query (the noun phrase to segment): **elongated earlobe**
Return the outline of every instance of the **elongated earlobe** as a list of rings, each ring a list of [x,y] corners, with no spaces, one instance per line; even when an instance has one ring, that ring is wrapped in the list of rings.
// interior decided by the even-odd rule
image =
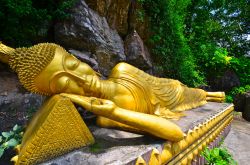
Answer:
[[[10,60],[11,55],[13,55],[13,54],[15,51],[16,50],[12,48],[5,45],[0,41],[0,61],[7,64],[9,63],[9,58]]]

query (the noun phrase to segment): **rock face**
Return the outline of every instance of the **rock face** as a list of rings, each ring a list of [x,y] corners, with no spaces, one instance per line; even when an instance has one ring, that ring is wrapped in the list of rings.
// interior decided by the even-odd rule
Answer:
[[[235,110],[238,111],[242,112],[242,116],[245,120],[250,121],[250,91],[246,92],[247,93],[237,95],[234,99]]]
[[[245,101],[245,106],[242,114],[243,118],[247,120],[248,121],[250,121],[250,91],[248,91],[245,96],[246,96]]]
[[[72,48],[78,50],[88,50],[96,56],[99,67],[102,73],[107,76],[114,65],[120,61],[125,61],[126,58],[124,54],[123,42],[122,40],[116,31],[110,28],[105,18],[98,15],[98,14],[88,7],[84,0],[79,0],[76,4],[71,10],[71,19],[55,24],[55,38],[58,43],[67,48]]]
[[[86,2],[89,6],[92,9],[98,12],[98,14],[104,17],[106,17],[107,21],[112,29],[116,29],[121,36],[124,37],[131,31],[136,30],[144,41],[149,37],[149,22],[147,17],[145,16],[143,20],[140,18],[138,11],[142,11],[142,7],[140,3],[138,3],[134,0],[86,0]]]
[[[112,29],[116,29],[121,36],[123,36],[127,34],[128,28],[128,19],[129,15],[128,15],[131,2],[131,0],[107,0],[87,0],[86,2],[88,3],[91,8],[98,12],[101,16],[106,17],[109,24]]]
[[[211,87],[215,90],[228,91],[232,89],[234,87],[240,86],[240,81],[238,77],[234,71],[228,70],[220,77],[220,78],[212,80],[211,85]]]
[[[146,14],[142,14],[143,8],[142,5],[135,0],[132,0],[131,3],[129,13],[129,18],[128,23],[129,21],[129,30],[133,30],[135,29],[143,41],[147,41],[149,39],[150,35],[149,18]],[[139,14],[141,10],[142,13],[140,14]]]
[[[125,40],[124,44],[126,57],[127,57],[127,62],[143,70],[148,70],[152,68],[152,63],[150,57],[150,55],[147,49],[144,45],[142,40],[136,31],[134,31],[128,35]]]
[[[21,86],[15,73],[7,72],[8,71],[2,72],[1,70],[0,75],[0,108],[0,132],[10,130],[15,124],[19,124],[21,125],[25,124],[35,111],[39,110],[38,109],[41,105],[45,97],[39,96],[41,95],[32,94],[28,92]]]
[[[234,110],[239,112],[243,112],[243,111],[245,104],[245,94],[239,94],[235,96],[233,100],[234,106]]]

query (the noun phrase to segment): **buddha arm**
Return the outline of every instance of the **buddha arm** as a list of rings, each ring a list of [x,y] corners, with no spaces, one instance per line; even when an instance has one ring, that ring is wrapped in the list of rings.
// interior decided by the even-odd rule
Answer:
[[[96,98],[86,97],[78,95],[68,94],[61,94],[61,95],[69,98],[74,102],[82,106],[87,110],[91,111],[97,115],[103,116],[112,120],[131,126],[158,137],[172,141],[179,141],[184,138],[183,137],[184,135],[181,129],[175,124],[163,118],[158,117],[153,115],[141,113],[124,109],[121,108],[116,106],[112,101]]]

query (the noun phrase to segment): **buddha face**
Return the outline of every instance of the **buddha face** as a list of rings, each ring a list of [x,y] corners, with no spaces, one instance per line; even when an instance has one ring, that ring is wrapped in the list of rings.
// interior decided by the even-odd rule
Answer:
[[[80,61],[76,58],[67,52],[63,49],[59,47],[60,48],[56,48],[55,55],[53,59],[45,69],[39,74],[35,80],[36,87],[42,91],[50,94],[65,93],[69,93],[83,95],[85,94],[84,88],[84,84],[86,77],[86,76],[93,75],[91,76],[96,76],[95,71],[88,65]]]

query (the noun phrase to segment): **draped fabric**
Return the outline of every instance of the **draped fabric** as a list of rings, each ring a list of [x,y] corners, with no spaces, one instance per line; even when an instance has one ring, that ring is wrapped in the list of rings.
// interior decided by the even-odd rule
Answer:
[[[206,93],[204,90],[192,88],[189,88],[177,80],[170,79],[164,78],[158,78],[150,75],[128,64],[124,63],[120,63],[115,67],[113,69],[109,79],[126,87],[131,93],[134,98],[136,105],[135,111],[151,114],[161,113],[158,115],[165,114],[165,117],[169,115],[173,115],[173,112],[178,112],[197,107],[202,105],[206,103]],[[166,113],[167,111],[171,113]]]

